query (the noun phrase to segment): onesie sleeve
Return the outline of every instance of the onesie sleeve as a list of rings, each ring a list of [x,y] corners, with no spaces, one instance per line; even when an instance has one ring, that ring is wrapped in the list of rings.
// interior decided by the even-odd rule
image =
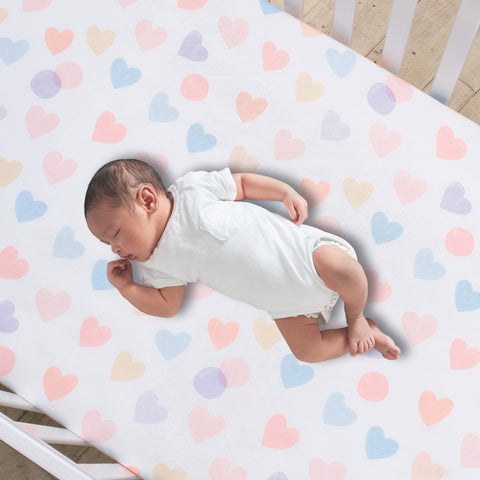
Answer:
[[[199,188],[207,192],[220,200],[235,200],[237,193],[237,187],[229,168],[227,167],[221,170],[208,172],[204,171],[194,171],[190,172],[183,177],[181,183],[181,189],[195,188]]]
[[[186,283],[182,281],[169,276],[153,268],[150,268],[139,263],[143,276],[143,282],[144,286],[151,287],[159,289],[173,286],[177,286],[186,285]]]

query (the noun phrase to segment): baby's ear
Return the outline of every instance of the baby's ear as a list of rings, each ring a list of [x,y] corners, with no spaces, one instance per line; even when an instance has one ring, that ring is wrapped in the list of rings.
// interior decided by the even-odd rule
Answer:
[[[157,194],[154,189],[147,185],[143,185],[138,189],[137,194],[137,201],[141,206],[145,208],[147,212],[152,212],[157,208],[158,204],[158,198]]]

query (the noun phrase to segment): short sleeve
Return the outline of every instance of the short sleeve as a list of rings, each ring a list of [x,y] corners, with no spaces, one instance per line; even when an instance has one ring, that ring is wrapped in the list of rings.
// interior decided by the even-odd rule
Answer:
[[[144,286],[151,287],[159,289],[169,287],[186,285],[186,283],[178,279],[168,276],[157,270],[145,266],[140,263],[140,269],[143,275],[143,282]]]
[[[229,168],[227,167],[221,170],[208,172],[204,171],[194,171],[190,172],[183,177],[180,184],[176,185],[176,188],[185,189],[192,188],[200,188],[210,193],[220,200],[235,200],[237,193],[237,187]]]

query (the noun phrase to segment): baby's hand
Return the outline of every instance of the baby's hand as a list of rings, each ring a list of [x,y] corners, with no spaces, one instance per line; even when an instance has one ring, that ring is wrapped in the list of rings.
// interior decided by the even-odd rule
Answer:
[[[306,200],[295,191],[296,190],[291,189],[281,198],[292,220],[297,226],[301,225],[308,216],[308,205]]]
[[[133,272],[132,267],[129,261],[124,259],[116,260],[108,263],[107,268],[107,275],[108,279],[113,286],[119,290],[123,289],[124,287],[133,282]]]

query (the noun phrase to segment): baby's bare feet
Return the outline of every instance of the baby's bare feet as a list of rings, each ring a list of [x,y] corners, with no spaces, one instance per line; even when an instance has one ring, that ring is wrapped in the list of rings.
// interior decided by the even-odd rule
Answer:
[[[350,318],[347,320],[348,330],[348,337],[349,349],[351,356],[355,356],[358,354],[363,354],[365,353],[375,346],[375,335],[366,318],[362,315],[355,318]]]
[[[367,318],[368,323],[373,332],[375,339],[375,349],[381,353],[385,358],[390,360],[394,360],[398,359],[401,352],[399,347],[397,347],[392,338],[382,332],[373,320],[369,318]]]

